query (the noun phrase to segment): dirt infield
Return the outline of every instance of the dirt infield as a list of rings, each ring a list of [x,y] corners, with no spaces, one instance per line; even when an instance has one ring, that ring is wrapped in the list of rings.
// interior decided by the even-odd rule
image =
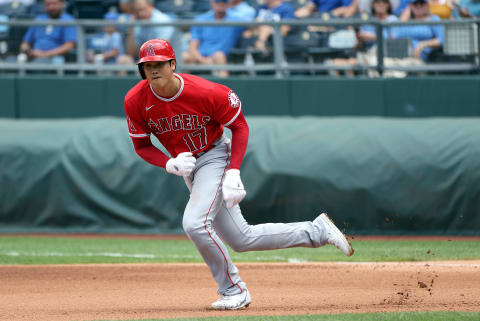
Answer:
[[[252,305],[246,310],[222,312],[207,310],[208,305],[217,298],[215,284],[209,273],[205,264],[132,264],[0,266],[0,320],[19,321],[29,321],[112,320],[185,317],[205,317],[209,316],[311,314],[365,312],[454,310],[459,311],[480,311],[480,261],[455,261],[451,262],[382,263],[305,263],[237,264],[252,293]]]

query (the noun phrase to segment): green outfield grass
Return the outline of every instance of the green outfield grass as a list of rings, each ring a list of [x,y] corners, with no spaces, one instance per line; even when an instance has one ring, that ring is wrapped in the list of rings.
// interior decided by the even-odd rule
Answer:
[[[387,313],[365,314],[347,314],[325,315],[302,315],[280,316],[260,316],[238,317],[220,317],[198,318],[164,319],[153,319],[141,320],[144,321],[163,321],[167,320],[184,321],[264,321],[346,321],[424,321],[428,320],[435,321],[476,321],[480,320],[480,313],[445,312],[407,312],[405,313]]]
[[[124,263],[157,262],[162,263],[185,262],[203,262],[192,242],[188,240],[143,240],[115,238],[111,239],[101,238],[40,237],[14,237],[2,236],[0,240],[0,264],[6,265],[23,264],[60,264],[83,263]],[[412,261],[480,259],[480,242],[472,241],[388,241],[384,240],[366,241],[352,241],[355,250],[355,256],[347,257],[330,245],[319,249],[297,248],[269,251],[240,253],[230,252],[234,262],[310,262],[333,261],[368,262],[387,261]]]

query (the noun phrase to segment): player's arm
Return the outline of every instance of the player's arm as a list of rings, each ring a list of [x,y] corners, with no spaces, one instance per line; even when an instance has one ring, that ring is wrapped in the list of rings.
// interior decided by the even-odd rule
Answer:
[[[229,169],[226,172],[222,187],[222,194],[227,207],[230,208],[241,202],[246,195],[246,192],[240,177],[240,168],[248,143],[249,129],[246,121],[241,111],[239,114],[231,124],[225,125],[232,131],[231,158]]]
[[[164,153],[153,145],[149,137],[138,138],[136,137],[131,137],[132,139],[135,150],[138,155],[147,162],[153,165],[165,168],[168,173],[180,176],[189,176],[195,167],[196,160],[190,152],[179,153],[176,158],[170,158]]]
[[[131,137],[134,147],[136,153],[144,160],[152,165],[161,167],[166,168],[166,164],[170,158],[160,150],[153,145],[149,137],[143,137],[139,138],[135,137]]]
[[[244,116],[243,113],[240,112],[236,119],[232,123],[227,126],[232,132],[231,157],[230,165],[229,169],[240,169],[246,150],[248,143],[249,132],[249,128]]]
[[[128,93],[124,101],[124,105],[129,134],[133,144],[136,153],[145,161],[152,165],[166,168],[166,164],[170,158],[167,155],[153,145],[150,138],[150,131],[143,118],[138,107],[144,105],[141,103],[130,98]]]

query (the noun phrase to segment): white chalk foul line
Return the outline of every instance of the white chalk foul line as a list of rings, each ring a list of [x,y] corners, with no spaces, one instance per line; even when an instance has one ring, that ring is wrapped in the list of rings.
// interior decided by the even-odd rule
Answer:
[[[168,258],[171,259],[197,259],[200,257],[191,255],[166,254],[159,255],[144,253],[133,253],[135,254],[112,252],[91,252],[81,253],[47,252],[26,252],[10,251],[5,253],[0,252],[0,255],[15,257],[101,257],[124,258],[154,259]],[[274,261],[296,263],[304,263],[309,262],[308,260],[292,257],[275,256],[266,259],[269,261]],[[254,258],[249,258],[257,261],[265,261],[266,257],[256,257]],[[234,256],[234,259],[242,259],[240,258]]]
[[[183,259],[181,258],[189,259],[196,258],[195,256],[191,256],[185,255],[186,256],[178,255],[165,255],[159,256],[154,254],[138,253],[131,254],[127,253],[103,252],[93,253],[95,252],[77,253],[72,253],[50,252],[30,252],[32,253],[24,252],[11,251],[4,253],[0,253],[0,255],[15,257],[104,257],[127,258],[138,258],[147,259],[168,258]]]

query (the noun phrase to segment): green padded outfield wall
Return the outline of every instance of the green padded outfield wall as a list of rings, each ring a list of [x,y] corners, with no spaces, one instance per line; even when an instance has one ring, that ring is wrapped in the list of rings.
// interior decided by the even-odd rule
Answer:
[[[250,79],[242,78],[214,79],[236,90],[242,101],[243,110],[246,115],[291,116],[313,115],[318,116],[372,116],[417,117],[437,116],[448,117],[480,116],[480,77],[424,77],[422,78],[387,79],[343,79],[321,78],[289,78],[285,79],[257,78]],[[103,77],[31,77],[20,77],[0,78],[0,94],[2,101],[0,117],[33,118],[67,118],[109,116],[123,116],[123,96],[140,79],[136,77],[127,78]]]
[[[398,119],[373,117],[273,117],[249,116],[250,141],[242,168],[242,176],[248,195],[241,204],[244,215],[251,224],[310,220],[326,210],[341,226],[343,222],[350,234],[447,234],[480,235],[480,118],[438,118]],[[126,121],[118,116],[71,120],[0,120],[0,233],[29,232],[43,232],[156,233],[181,232],[182,213],[188,198],[188,192],[182,179],[146,163],[135,154],[127,130]]]
[[[11,77],[12,78],[0,78],[0,118],[17,118],[16,111],[16,93],[15,78]]]

